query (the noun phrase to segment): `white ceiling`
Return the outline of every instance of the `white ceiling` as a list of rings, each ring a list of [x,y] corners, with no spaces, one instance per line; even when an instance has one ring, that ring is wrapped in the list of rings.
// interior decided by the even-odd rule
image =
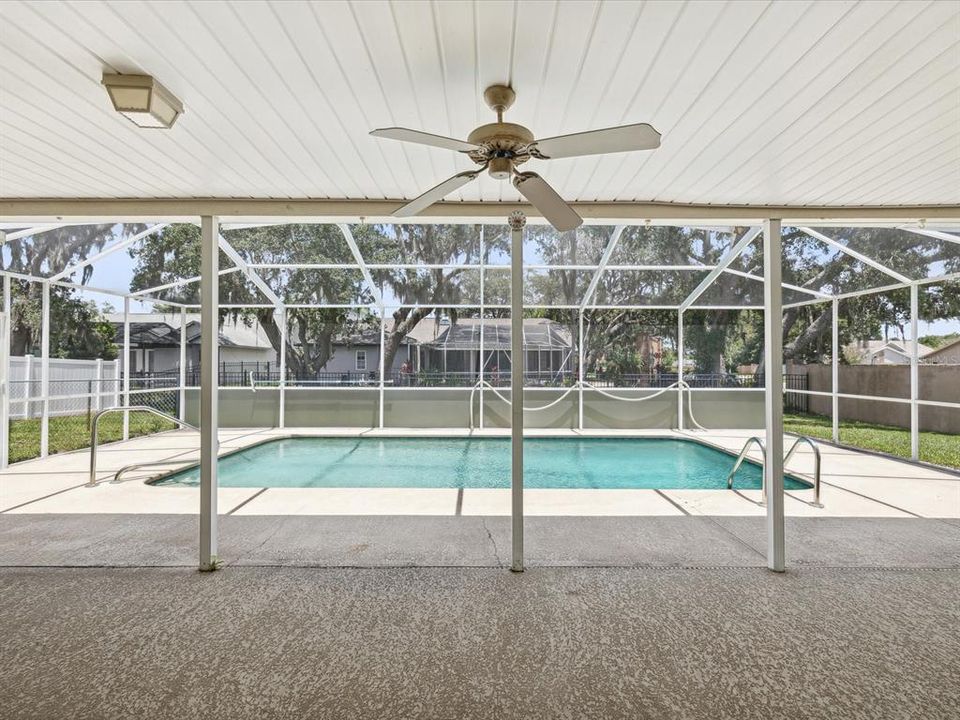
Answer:
[[[480,98],[485,85],[510,82],[519,96],[507,120],[527,125],[540,137],[640,121],[650,122],[663,133],[662,148],[652,152],[530,163],[569,200],[785,205],[931,205],[960,203],[960,2],[556,2],[502,1],[364,2],[5,2],[0,5],[0,197],[178,198],[183,197],[408,199],[473,164],[453,152],[408,146],[366,135],[374,127],[401,125],[457,137],[494,118]],[[150,73],[182,99],[187,111],[171,131],[141,130],[113,112],[99,79],[104,71]],[[509,185],[484,177],[450,199],[495,201],[519,198]]]

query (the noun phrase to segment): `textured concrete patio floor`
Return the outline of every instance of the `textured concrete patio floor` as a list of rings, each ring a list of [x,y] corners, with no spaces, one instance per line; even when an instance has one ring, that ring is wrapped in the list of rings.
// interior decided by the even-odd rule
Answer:
[[[228,568],[212,575],[183,569],[8,569],[0,571],[0,679],[4,720],[91,718],[110,720],[325,718],[390,720],[394,718],[507,719],[628,719],[952,720],[960,705],[960,570],[796,570],[781,576],[752,569],[538,569],[519,575],[496,569],[375,569]]]
[[[397,566],[508,567],[510,563],[509,517],[321,516],[221,516],[219,553],[225,564],[234,566],[389,567]],[[712,567],[766,567],[766,530],[764,517],[651,517],[532,517],[525,520],[525,559],[529,566]],[[43,514],[3,516],[0,522],[0,566],[197,566],[198,518],[179,514],[147,515]],[[815,518],[793,517],[786,519],[787,563],[791,567],[960,568],[960,526],[930,518]]]

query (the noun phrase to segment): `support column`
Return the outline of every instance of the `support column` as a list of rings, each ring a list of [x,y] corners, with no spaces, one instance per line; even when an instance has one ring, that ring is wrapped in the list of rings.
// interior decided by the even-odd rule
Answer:
[[[919,437],[919,356],[918,343],[919,321],[919,285],[913,282],[910,286],[911,337],[913,343],[910,358],[910,418],[911,440],[911,459],[918,462],[920,458]]]
[[[219,250],[218,243],[219,227],[218,218],[204,215],[201,220],[201,279],[200,283],[201,317],[200,400],[200,534],[199,567],[201,571],[211,571],[217,568],[217,489],[219,352],[218,343],[218,280]]]
[[[683,310],[678,310],[677,341],[677,368],[678,372],[677,399],[678,413],[677,424],[678,430],[684,430],[684,396],[682,387],[684,363],[683,322]]]
[[[833,350],[831,364],[832,380],[831,384],[832,440],[835,444],[840,442],[839,431],[839,358],[840,354],[839,337],[839,299],[834,298],[832,302],[832,344]]]
[[[386,314],[385,307],[381,304],[380,309],[381,320],[380,325],[380,341],[379,364],[379,400],[378,404],[379,414],[379,428],[384,429],[385,378],[385,334]]]
[[[34,418],[34,403],[32,402],[33,394],[33,373],[34,357],[32,353],[28,353],[24,358],[25,362],[24,374],[25,382],[25,388],[23,402],[23,418],[30,419]]]
[[[5,275],[3,279],[3,322],[0,326],[0,469],[6,468],[9,460],[9,441],[10,383],[10,374],[11,302],[11,282],[10,277]]]
[[[286,309],[285,307],[277,313],[280,315],[281,341],[279,364],[279,375],[278,428],[285,428],[285,400],[286,394],[287,354],[288,322]]]
[[[49,411],[50,407],[49,398],[50,393],[49,384],[50,336],[50,283],[45,281],[42,285],[41,354],[41,387],[42,405],[40,447],[40,457],[47,457],[49,452]]]
[[[121,359],[118,358],[112,361],[113,374],[113,378],[111,396],[111,405],[116,408],[120,403],[121,363]]]
[[[523,424],[524,370],[523,331],[523,231],[526,219],[522,212],[517,211],[508,216],[511,233],[511,440],[512,458],[511,465],[512,571],[523,572]]]
[[[123,322],[124,334],[122,368],[123,374],[122,384],[123,396],[123,405],[128,407],[130,404],[130,376],[133,369],[131,361],[131,342],[130,311],[130,298],[125,296],[124,301]],[[129,440],[129,411],[122,412],[122,436],[123,440]]]
[[[579,354],[578,361],[578,381],[579,385],[578,402],[578,426],[581,431],[584,427],[584,390],[583,385],[585,378],[584,364],[585,360],[584,337],[584,312],[581,308],[579,312],[578,329],[578,350]]]
[[[479,299],[480,307],[479,354],[480,363],[478,375],[479,387],[479,396],[478,425],[479,429],[484,430],[484,403],[485,399],[483,382],[485,378],[484,372],[485,366],[484,350],[485,340],[484,330],[485,318],[485,226],[481,224],[479,242],[480,249],[479,258],[480,270],[479,283],[480,295]],[[474,409],[470,407],[471,415]],[[472,415],[470,421],[472,427]]]
[[[179,358],[179,418],[182,422],[186,420],[186,396],[185,392],[186,380],[186,367],[187,355],[186,332],[187,323],[186,318],[186,308],[181,307],[180,312],[180,335]]]
[[[765,438],[766,457],[763,470],[764,476],[763,481],[767,490],[767,558],[768,568],[776,572],[783,572],[785,568],[784,523],[783,446],[783,385],[782,376],[783,354],[782,292],[782,254],[781,223],[778,218],[764,221],[763,233],[764,291]]]
[[[103,409],[103,362],[102,358],[97,358],[95,365],[95,375],[96,379],[95,384],[97,394],[94,400],[94,409],[98,412]]]

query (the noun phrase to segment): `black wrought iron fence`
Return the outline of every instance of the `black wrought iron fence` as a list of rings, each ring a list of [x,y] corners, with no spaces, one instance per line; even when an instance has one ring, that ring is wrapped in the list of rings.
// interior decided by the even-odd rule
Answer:
[[[785,382],[784,393],[784,412],[806,414],[809,410],[809,396],[803,393],[790,391],[804,390],[808,389],[808,379],[806,375],[798,374],[786,374],[784,377]]]

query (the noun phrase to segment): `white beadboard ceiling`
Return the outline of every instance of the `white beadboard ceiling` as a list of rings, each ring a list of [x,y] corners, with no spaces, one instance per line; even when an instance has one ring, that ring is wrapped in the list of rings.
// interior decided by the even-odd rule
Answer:
[[[471,0],[321,2],[19,2],[0,2],[0,198],[291,198],[408,199],[473,164],[455,153],[368,137],[371,128],[398,125],[464,138],[472,128],[495,119],[480,98],[487,84],[510,83],[519,97],[505,119],[523,124],[542,137],[633,122],[650,122],[664,134],[657,151],[528,164],[570,201],[633,201],[780,206],[939,205],[960,203],[960,2],[949,0],[890,2],[679,2]],[[171,131],[140,130],[114,112],[99,81],[103,72],[150,73],[182,99],[186,112]],[[494,201],[519,199],[512,186],[484,177],[449,199]]]

